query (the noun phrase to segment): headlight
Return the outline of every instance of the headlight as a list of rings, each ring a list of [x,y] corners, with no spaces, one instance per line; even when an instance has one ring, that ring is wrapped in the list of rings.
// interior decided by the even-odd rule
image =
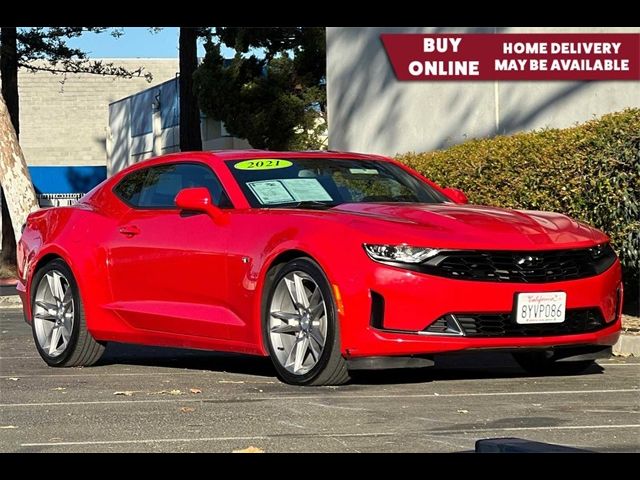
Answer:
[[[432,257],[436,256],[441,250],[437,249],[411,246],[405,244],[397,245],[369,244],[363,244],[364,249],[370,258],[377,261],[388,262],[395,262],[411,264],[419,264]]]

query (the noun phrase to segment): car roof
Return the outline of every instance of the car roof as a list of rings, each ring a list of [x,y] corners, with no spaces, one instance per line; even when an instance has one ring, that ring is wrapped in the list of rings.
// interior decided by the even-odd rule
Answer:
[[[342,159],[356,159],[369,160],[390,161],[390,159],[381,155],[326,150],[318,151],[276,151],[253,149],[245,150],[225,150],[203,151],[189,151],[173,153],[155,157],[135,163],[117,173],[112,177],[115,181],[128,173],[141,168],[168,163],[198,161],[212,164],[218,164],[229,160],[295,158],[318,158],[333,159],[337,160]]]
[[[317,158],[340,159],[348,158],[365,159],[369,159],[374,158],[384,160],[382,156],[352,152],[333,151],[329,150],[301,151],[276,151],[252,149],[246,150],[217,150],[206,152],[196,152],[209,154],[213,158],[221,161],[247,159],[260,158]],[[193,152],[184,152],[182,155],[188,154]]]

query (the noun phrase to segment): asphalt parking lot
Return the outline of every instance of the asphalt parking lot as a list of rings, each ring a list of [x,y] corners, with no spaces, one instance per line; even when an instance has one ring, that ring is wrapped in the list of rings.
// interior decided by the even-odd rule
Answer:
[[[0,452],[229,452],[253,447],[268,452],[470,452],[479,438],[514,437],[599,451],[640,452],[640,359],[605,359],[584,376],[529,378],[505,354],[470,355],[443,358],[435,368],[418,371],[366,373],[343,387],[297,388],[280,383],[268,360],[242,356],[110,344],[100,365],[89,368],[55,369],[45,366],[36,353],[30,331],[18,310],[2,309],[0,315]]]

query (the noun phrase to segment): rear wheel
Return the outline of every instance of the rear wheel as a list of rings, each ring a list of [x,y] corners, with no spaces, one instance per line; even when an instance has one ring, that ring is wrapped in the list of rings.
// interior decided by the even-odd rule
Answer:
[[[594,364],[595,360],[567,361],[561,362],[549,356],[547,352],[543,351],[539,352],[526,352],[514,353],[513,357],[520,366],[528,373],[536,376],[551,375],[574,375],[582,373]]]
[[[83,307],[80,298],[78,287],[70,268],[61,260],[57,259],[47,264],[35,274],[33,281],[34,288],[32,295],[32,328],[36,347],[40,355],[48,365],[59,367],[88,366],[96,362],[101,356],[105,348],[104,344],[96,341],[87,330]]]
[[[267,284],[268,292],[263,324],[263,332],[271,359],[279,375],[285,382],[297,385],[338,385],[347,382],[349,378],[345,359],[341,356],[338,324],[335,304],[328,280],[317,263],[307,258],[299,258],[289,262],[279,269]]]

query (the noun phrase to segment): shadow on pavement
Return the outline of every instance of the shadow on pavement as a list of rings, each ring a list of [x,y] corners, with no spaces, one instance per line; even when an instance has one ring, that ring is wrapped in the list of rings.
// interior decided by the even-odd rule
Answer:
[[[97,365],[132,365],[213,371],[269,377],[276,377],[276,373],[269,359],[255,356],[203,351],[109,343],[104,356]],[[353,372],[351,384],[364,385],[404,384],[454,380],[472,380],[529,377],[526,373],[518,367],[509,354],[501,353],[475,353],[435,356],[436,367],[416,369],[402,369]],[[596,364],[580,375],[600,374],[605,370]]]
[[[474,352],[449,355],[435,356],[435,367],[419,369],[391,370],[354,372],[352,383],[361,384],[416,383],[435,381],[497,379],[502,378],[529,378],[530,376],[521,369],[512,358],[510,354],[504,353],[478,353]],[[585,375],[600,374],[604,372],[603,368],[596,364],[580,374]]]
[[[143,346],[115,343],[110,342],[104,355],[95,366],[108,365],[132,365],[173,368],[180,369],[204,370],[261,376],[275,377],[276,373],[269,359],[254,356],[205,351]]]

